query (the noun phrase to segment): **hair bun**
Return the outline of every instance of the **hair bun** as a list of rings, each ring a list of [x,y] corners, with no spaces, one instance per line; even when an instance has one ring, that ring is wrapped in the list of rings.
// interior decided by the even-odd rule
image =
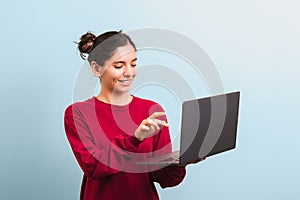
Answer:
[[[78,43],[78,48],[80,52],[80,57],[81,55],[82,59],[86,59],[86,55],[83,54],[89,54],[93,48],[94,46],[94,42],[96,38],[96,37],[93,33],[89,32],[85,33],[87,34],[82,35],[79,42]]]

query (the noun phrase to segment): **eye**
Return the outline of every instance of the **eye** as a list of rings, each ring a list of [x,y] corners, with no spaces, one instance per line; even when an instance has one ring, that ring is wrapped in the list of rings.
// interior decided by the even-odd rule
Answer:
[[[123,65],[116,65],[118,66],[114,66],[114,68],[119,69],[123,67]]]
[[[132,62],[131,65],[133,67],[137,66],[136,65],[136,62]]]

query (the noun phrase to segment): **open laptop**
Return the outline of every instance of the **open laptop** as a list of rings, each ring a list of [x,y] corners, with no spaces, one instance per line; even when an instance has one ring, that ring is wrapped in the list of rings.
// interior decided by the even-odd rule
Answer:
[[[154,157],[135,163],[139,165],[184,165],[198,161],[202,158],[208,157],[217,154],[236,148],[236,142],[238,118],[239,106],[240,92],[232,92],[198,99],[190,100],[183,102],[182,109],[181,131],[180,146],[180,150],[167,154]]]

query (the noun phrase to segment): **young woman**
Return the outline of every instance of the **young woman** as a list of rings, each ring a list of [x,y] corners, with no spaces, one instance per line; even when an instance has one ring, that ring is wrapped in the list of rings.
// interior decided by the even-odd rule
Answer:
[[[122,199],[135,200],[155,200],[159,198],[153,182],[159,183],[162,188],[175,186],[182,182],[185,176],[185,167],[173,166],[157,167],[139,166],[134,163],[138,160],[148,158],[154,154],[161,154],[172,151],[167,121],[162,107],[155,102],[137,97],[129,93],[131,84],[137,74],[136,59],[136,48],[129,36],[119,31],[110,31],[97,36],[88,32],[82,36],[78,45],[81,57],[85,59],[86,55],[94,75],[100,78],[101,89],[100,93],[82,102],[74,103],[66,108],[64,119],[66,135],[76,158],[84,173],[82,182],[80,200],[118,200]]]

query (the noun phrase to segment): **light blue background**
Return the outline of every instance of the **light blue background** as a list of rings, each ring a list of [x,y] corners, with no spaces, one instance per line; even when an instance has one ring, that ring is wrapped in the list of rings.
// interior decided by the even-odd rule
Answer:
[[[27,199],[44,200],[62,199],[67,200],[78,199],[82,173],[72,154],[63,129],[63,111],[72,101],[74,83],[82,62],[73,41],[78,41],[79,37],[88,30],[98,34],[105,31],[122,29],[126,31],[148,27],[165,28],[176,31],[189,37],[203,47],[214,62],[222,78],[225,91],[241,90],[240,121],[238,131],[238,142],[237,149],[229,153],[209,158],[204,162],[188,167],[187,176],[182,184],[174,188],[159,190],[161,199],[199,199],[214,200],[218,199],[245,200],[286,199],[295,200],[300,198],[300,158],[299,154],[300,140],[298,123],[300,108],[299,104],[300,49],[299,2],[295,0],[209,1],[177,1],[171,0],[157,1],[81,1],[77,0],[59,1],[20,1],[13,0],[0,2],[1,47],[0,52],[1,57],[0,90],[1,94],[0,141],[0,199],[11,200]],[[175,117],[169,111],[168,116],[176,130]],[[149,96],[145,92],[140,91],[141,95]],[[206,90],[198,96],[207,95]],[[155,94],[155,86],[150,91]]]

